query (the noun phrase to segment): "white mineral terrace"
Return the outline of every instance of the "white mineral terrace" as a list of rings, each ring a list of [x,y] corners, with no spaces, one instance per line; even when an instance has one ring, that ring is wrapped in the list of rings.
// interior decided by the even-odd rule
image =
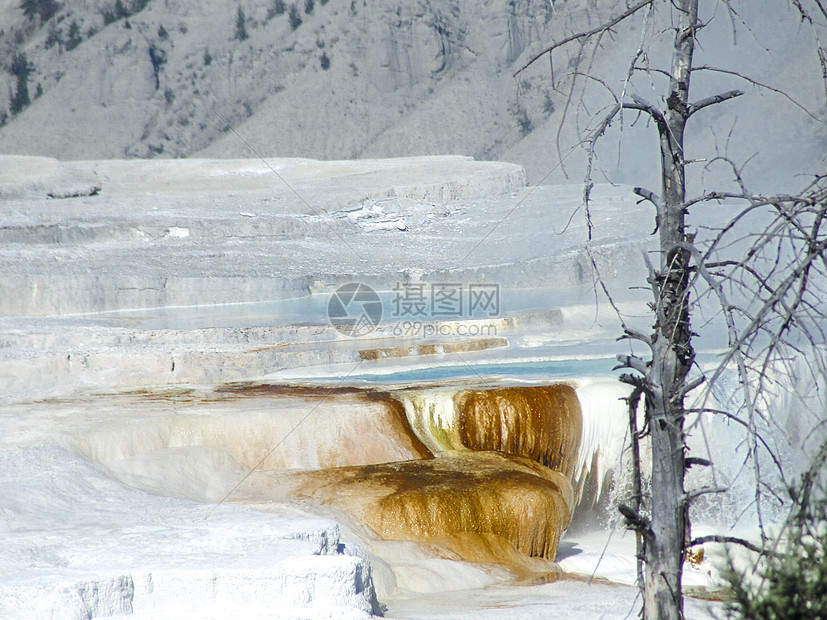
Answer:
[[[613,311],[595,291],[579,185],[526,187],[521,167],[448,156],[369,161],[213,160],[61,162],[44,158],[0,157],[0,618],[366,618],[378,613],[393,618],[622,618],[634,613],[634,541],[605,506],[624,487],[625,391],[612,375],[619,330]],[[628,288],[645,281],[641,253],[650,247],[650,214],[625,187],[596,186],[591,194],[594,229],[589,251],[620,307],[645,321],[646,292]],[[349,283],[363,283],[374,293],[381,320],[367,312],[354,332],[330,320],[331,296]],[[714,592],[717,569],[711,554],[686,569],[685,584]],[[688,617],[709,617],[708,602],[688,599]],[[354,319],[362,301],[348,298]]]

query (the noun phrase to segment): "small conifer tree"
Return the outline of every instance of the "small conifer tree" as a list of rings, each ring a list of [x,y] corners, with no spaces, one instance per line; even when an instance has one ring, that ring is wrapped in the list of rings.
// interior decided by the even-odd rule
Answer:
[[[246,27],[246,16],[244,10],[239,6],[237,10],[236,19],[236,23],[234,39],[241,41],[248,39],[248,33]]]
[[[73,20],[69,26],[68,39],[66,45],[66,49],[70,51],[79,45],[82,41],[81,33],[80,32],[80,28],[77,22]]]
[[[40,23],[46,22],[57,12],[60,7],[55,0],[21,0],[19,7],[27,18],[32,19],[36,16],[39,18]]]
[[[302,21],[299,10],[296,4],[291,4],[289,11],[289,20],[291,29],[295,31],[302,23]]]
[[[793,508],[787,520],[780,550],[769,554],[755,577],[751,579],[735,568],[731,557],[725,577],[734,597],[727,607],[730,617],[749,619],[758,618],[769,620],[813,620],[827,618],[827,465],[827,443],[825,441],[811,468],[803,475],[800,484],[790,491],[793,502]]]
[[[19,113],[31,103],[28,87],[28,79],[29,75],[34,69],[28,61],[25,53],[17,53],[13,58],[11,68],[12,74],[16,76],[17,82],[15,92],[10,101],[10,112],[15,115]]]
[[[273,0],[272,4],[268,9],[268,19],[284,14],[287,10],[286,5],[284,0]]]

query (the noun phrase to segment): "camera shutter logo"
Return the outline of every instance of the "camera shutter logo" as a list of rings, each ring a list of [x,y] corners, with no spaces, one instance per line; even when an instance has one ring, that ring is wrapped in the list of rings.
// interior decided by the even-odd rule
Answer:
[[[362,283],[348,283],[338,288],[331,296],[328,306],[328,317],[332,325],[340,332],[351,337],[359,337],[371,333],[378,325],[382,317],[382,303],[377,293],[370,287]]]

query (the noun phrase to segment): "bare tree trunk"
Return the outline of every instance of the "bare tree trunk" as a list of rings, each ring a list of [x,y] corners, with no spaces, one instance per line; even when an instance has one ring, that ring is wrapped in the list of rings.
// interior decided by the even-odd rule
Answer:
[[[644,617],[654,619],[677,619],[682,617],[682,570],[687,534],[687,502],[684,489],[685,464],[684,419],[684,400],[687,375],[694,358],[689,325],[688,291],[690,254],[685,229],[685,176],[684,131],[689,112],[688,95],[697,19],[698,0],[680,0],[672,4],[681,12],[676,34],[666,108],[658,125],[662,160],[662,190],[658,208],[661,261],[652,283],[656,294],[656,320],[652,346],[652,363],[646,378],[647,391],[645,405],[652,447],[652,474],[651,527],[645,547]]]
[[[754,383],[761,392],[769,370],[784,346],[800,352],[798,345],[784,339],[785,332],[794,331],[816,350],[821,350],[825,337],[821,290],[810,281],[809,273],[824,274],[827,239],[823,239],[825,176],[820,176],[799,196],[760,196],[749,193],[732,161],[735,176],[741,192],[708,192],[686,201],[684,135],[687,121],[695,112],[745,94],[732,89],[691,103],[688,97],[698,23],[699,0],[672,0],[668,3],[638,0],[595,27],[568,36],[542,50],[517,71],[516,76],[540,58],[570,43],[593,43],[597,54],[604,34],[640,13],[645,14],[640,46],[627,71],[622,92],[615,92],[608,81],[592,76],[589,70],[572,72],[570,97],[576,97],[575,84],[580,75],[590,78],[613,94],[615,103],[583,140],[587,154],[584,199],[589,235],[592,226],[588,207],[596,143],[623,109],[646,113],[658,128],[661,156],[661,192],[635,187],[635,193],[656,207],[660,262],[649,266],[655,319],[651,336],[630,328],[612,302],[627,338],[647,344],[652,357],[648,362],[634,354],[618,355],[620,366],[634,371],[619,378],[635,388],[628,401],[635,483],[631,506],[620,504],[618,508],[638,537],[638,580],[643,583],[644,617],[650,620],[683,618],[682,573],[686,550],[692,542],[688,519],[690,496],[685,489],[686,464],[711,465],[704,458],[687,459],[684,430],[686,394],[705,380],[704,376],[688,377],[694,361],[690,320],[689,290],[693,279],[703,281],[720,303],[729,339],[728,350],[709,381],[713,383],[734,360],[743,391],[748,422],[728,412],[715,411],[745,426],[751,435],[751,459],[755,459],[760,442],[781,471],[781,464],[755,427],[757,394],[749,393]],[[748,202],[743,214],[766,206],[775,211],[773,224],[758,235],[759,242],[742,260],[714,260],[740,215],[716,234],[704,255],[695,247],[695,235],[686,232],[685,213],[691,205],[729,199]],[[647,87],[664,71],[639,62],[645,51],[646,23],[658,4],[668,13],[675,37],[664,102],[645,102],[631,82],[638,71],[649,76]],[[651,442],[651,498],[646,502],[641,495],[639,438],[648,434]],[[740,308],[729,303],[722,281],[752,298],[754,285],[760,289],[755,308]],[[753,85],[782,95],[796,106],[805,109],[783,92],[733,71],[721,71]],[[804,2],[792,1],[802,21],[816,28],[825,27],[808,12]],[[827,52],[815,33],[817,54],[827,81]],[[645,425],[637,432],[637,403],[644,396]],[[756,267],[765,248],[770,267],[768,276]],[[827,11],[822,0],[815,0],[816,16],[827,18]],[[611,296],[592,261],[598,280],[611,303]],[[818,360],[814,365],[824,377],[827,366]],[[773,238],[789,240],[771,251]],[[718,12],[736,15],[728,2]],[[801,258],[780,262],[787,252]],[[759,520],[761,491],[755,490]],[[713,275],[707,267],[728,268]],[[728,537],[726,542],[753,545]],[[750,319],[740,326],[742,314]]]

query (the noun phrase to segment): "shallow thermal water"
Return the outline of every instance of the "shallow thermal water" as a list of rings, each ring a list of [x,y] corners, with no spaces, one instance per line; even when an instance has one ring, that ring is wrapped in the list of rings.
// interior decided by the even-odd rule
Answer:
[[[544,360],[528,361],[474,361],[467,363],[456,363],[446,362],[401,370],[393,370],[386,367],[373,369],[369,372],[355,373],[348,376],[348,382],[358,382],[382,384],[405,384],[459,380],[466,379],[479,381],[488,378],[494,378],[532,383],[553,380],[562,380],[570,378],[588,376],[609,376],[612,368],[617,362],[612,358],[599,358],[595,359]]]
[[[295,298],[266,301],[213,304],[202,304],[194,306],[169,306],[153,308],[129,309],[88,313],[76,316],[96,323],[112,326],[126,326],[147,329],[190,329],[232,327],[236,328],[297,324],[327,324],[331,290],[322,294],[310,294]],[[557,289],[534,288],[530,289],[497,289],[497,306],[495,315],[481,311],[468,312],[467,308],[462,312],[463,317],[481,319],[514,315],[531,310],[545,310],[567,304],[589,302],[589,293],[581,287],[562,287]],[[381,322],[385,324],[397,322],[421,323],[429,321],[430,317],[407,314],[400,310],[395,299],[402,293],[386,290],[376,290],[377,294],[382,303],[383,311]]]

